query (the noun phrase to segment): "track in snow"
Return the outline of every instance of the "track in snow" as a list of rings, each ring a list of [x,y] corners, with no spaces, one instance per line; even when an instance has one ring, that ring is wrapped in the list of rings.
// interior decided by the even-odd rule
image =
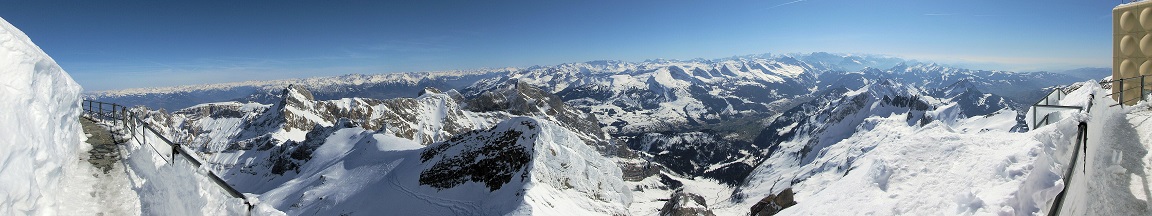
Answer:
[[[398,183],[394,175],[390,175],[387,180],[394,188],[399,190],[412,197],[440,207],[448,209],[456,215],[474,215],[480,213],[480,207],[476,204],[472,202],[462,201],[436,197],[421,194],[410,190]]]
[[[93,174],[94,180],[91,184],[92,191],[88,194],[96,200],[95,212],[83,212],[98,215],[141,215],[139,196],[132,190],[130,181],[124,164],[121,160],[121,149],[115,142],[113,133],[97,123],[85,118],[80,119],[85,134],[90,136],[87,142],[94,147],[88,152],[82,152],[80,158],[93,166]]]

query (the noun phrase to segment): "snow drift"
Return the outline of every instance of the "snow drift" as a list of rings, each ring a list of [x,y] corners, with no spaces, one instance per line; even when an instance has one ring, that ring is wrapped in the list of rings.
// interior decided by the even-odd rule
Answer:
[[[77,174],[80,165],[77,159],[77,153],[91,147],[81,141],[81,128],[77,120],[81,110],[79,105],[81,88],[69,75],[23,33],[0,17],[0,77],[0,88],[0,126],[6,130],[0,136],[0,209],[0,215],[58,215],[64,204],[57,195],[64,193],[59,185],[64,178]]]

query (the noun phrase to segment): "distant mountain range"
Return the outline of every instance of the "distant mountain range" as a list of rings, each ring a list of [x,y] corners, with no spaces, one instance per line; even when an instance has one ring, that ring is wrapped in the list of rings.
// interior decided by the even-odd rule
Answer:
[[[1100,80],[1105,77],[1112,76],[1112,72],[1113,72],[1111,68],[1100,68],[1089,67],[1085,68],[1081,68],[1055,72],[1055,73],[1064,74],[1072,76],[1086,80],[1090,79],[1095,80]]]
[[[637,213],[639,206],[663,206],[668,197],[700,197],[676,191],[710,181],[732,191],[732,205],[750,205],[764,197],[747,197],[779,192],[782,188],[746,193],[765,186],[748,184],[750,179],[778,179],[764,167],[801,167],[822,161],[821,152],[870,126],[873,117],[902,117],[904,126],[944,125],[957,133],[978,133],[986,131],[1028,131],[1019,118],[1026,107],[1045,94],[1044,88],[1084,80],[1066,73],[971,70],[880,56],[814,53],[799,55],[760,55],[711,60],[598,61],[545,66],[465,71],[364,75],[95,92],[86,96],[94,100],[166,109],[149,113],[148,120],[166,127],[165,132],[197,149],[229,181],[245,192],[282,199],[272,205],[289,212],[314,212],[367,204],[342,200],[387,190],[434,202],[385,205],[390,209],[420,209],[439,206],[443,215],[465,212],[585,212],[609,214]],[[359,166],[387,166],[362,170],[377,176],[364,182],[335,179],[333,172],[355,171]],[[321,195],[341,187],[372,187],[376,190],[353,191],[328,201]],[[788,181],[803,181],[808,175],[831,170],[822,169],[796,173]],[[670,205],[663,211],[677,211],[678,205]]]

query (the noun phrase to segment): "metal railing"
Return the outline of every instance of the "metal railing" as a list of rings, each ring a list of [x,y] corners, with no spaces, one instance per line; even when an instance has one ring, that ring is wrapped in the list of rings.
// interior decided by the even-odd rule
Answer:
[[[1087,152],[1087,122],[1080,122],[1077,127],[1078,131],[1075,142],[1074,151],[1069,163],[1069,168],[1065,172],[1064,178],[1070,180],[1065,182],[1063,190],[1059,193],[1057,195],[1048,213],[1049,216],[1056,216],[1060,215],[1060,210],[1072,183],[1069,182],[1074,174],[1074,170],[1077,165],[1077,159],[1081,159],[1084,160],[1082,164],[1083,166],[1087,166],[1086,157],[1080,155]],[[1086,174],[1087,167],[1081,170]],[[1082,147],[1084,151],[1080,151]]]
[[[1035,103],[1030,107],[1032,115],[1031,116],[1032,124],[1028,125],[1032,130],[1050,124],[1051,122],[1058,121],[1061,116],[1060,115],[1059,111],[1070,110],[1084,110],[1084,107],[1078,106],[1071,106],[1059,105],[1060,101],[1064,98],[1071,89],[1056,88],[1044,97]],[[1041,112],[1044,113],[1041,118]]]
[[[203,163],[193,156],[179,144],[171,141],[151,126],[151,124],[143,120],[125,106],[113,103],[107,103],[89,100],[83,100],[84,111],[92,118],[103,121],[112,121],[124,127],[125,132],[130,134],[131,138],[149,146],[168,163],[174,163],[177,155],[179,155],[187,161],[192,163],[193,167],[199,169]],[[203,174],[232,197],[242,199],[248,213],[251,211],[253,206],[248,200],[246,196],[227,183],[212,171],[209,170]],[[150,143],[146,142],[147,133],[151,133],[157,137],[171,148],[168,155],[163,154],[160,149]]]
[[[1089,94],[1089,100],[1087,100],[1087,106],[1082,107],[1072,106],[1063,106],[1059,105],[1061,99],[1067,95],[1071,90],[1062,90],[1062,88],[1056,88],[1043,99],[1033,104],[1032,109],[1033,129],[1050,124],[1055,121],[1059,121],[1059,112],[1062,109],[1080,109],[1086,116],[1092,113],[1093,100],[1096,100],[1096,93]],[[1077,159],[1085,161],[1080,164],[1087,164],[1087,157],[1080,154],[1087,154],[1087,122],[1081,121],[1076,127],[1076,135],[1075,146],[1073,146],[1073,157],[1069,158],[1068,170],[1064,171],[1064,189],[1058,193],[1052,203],[1052,207],[1048,209],[1048,215],[1053,216],[1060,215],[1060,208],[1063,207],[1064,198],[1066,198],[1070,181],[1075,174]],[[1045,114],[1043,118],[1037,119],[1038,115],[1038,108],[1050,108],[1055,111]],[[1086,166],[1082,171],[1087,172]],[[1051,101],[1055,97],[1055,102]]]
[[[1089,114],[1094,104],[1095,94],[1090,94],[1087,106],[1071,106],[1061,105],[1060,101],[1064,99],[1076,87],[1069,88],[1058,88],[1054,89],[1043,98],[1036,102],[1031,108],[1031,129],[1034,129],[1051,124],[1053,122],[1058,121],[1065,115],[1060,111],[1073,110],[1078,110],[1085,114]],[[1086,164],[1086,158],[1080,154],[1087,153],[1087,121],[1080,121],[1077,127],[1077,133],[1074,143],[1072,156],[1069,160],[1068,168],[1064,173],[1063,178],[1067,179],[1062,191],[1058,193],[1048,211],[1048,215],[1053,216],[1059,215],[1059,212],[1062,207],[1068,191],[1071,184],[1066,182],[1071,180],[1074,174],[1074,170],[1077,165],[1077,159],[1085,160],[1081,165]],[[1114,81],[1105,81],[1100,84],[1111,83]]]
[[[1152,76],[1152,75],[1139,75],[1141,76],[1102,81],[1099,83],[1109,89],[1113,89],[1113,93],[1106,95],[1114,98],[1118,103],[1110,106],[1123,106],[1131,102],[1135,102],[1145,100],[1150,90],[1146,80],[1152,80],[1145,77]],[[1138,93],[1136,97],[1126,98],[1125,95],[1134,93]],[[1131,82],[1138,80],[1140,82],[1132,86],[1126,87],[1126,85],[1133,85]],[[1115,89],[1111,88],[1115,85]],[[1131,92],[1133,91],[1139,91],[1137,92]],[[1124,84],[1129,83],[1131,84]]]

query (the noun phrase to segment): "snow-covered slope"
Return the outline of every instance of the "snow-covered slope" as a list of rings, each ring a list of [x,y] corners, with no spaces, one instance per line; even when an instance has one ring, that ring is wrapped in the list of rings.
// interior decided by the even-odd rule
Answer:
[[[22,32],[4,20],[0,18],[0,77],[0,85],[4,90],[0,92],[0,128],[4,128],[4,133],[0,133],[0,215],[51,215],[69,213],[67,205],[81,205],[83,200],[67,200],[70,194],[80,191],[64,191],[78,188],[61,185],[74,175],[91,175],[82,169],[78,153],[92,147],[82,142],[82,134],[78,119],[81,112],[80,103],[81,87],[50,57],[38,47]]]
[[[414,98],[317,100],[307,88],[293,85],[283,90],[274,104],[232,102],[203,104],[169,113],[148,111],[147,120],[163,127],[166,134],[185,142],[198,151],[212,169],[222,171],[224,178],[243,192],[259,194],[261,200],[290,214],[303,214],[314,211],[366,214],[387,209],[404,209],[415,214],[460,214],[491,211],[495,213],[565,212],[584,211],[605,214],[625,213],[630,200],[621,173],[615,162],[602,156],[613,145],[591,115],[569,107],[557,98],[533,86],[510,82],[494,86],[490,94],[466,97],[452,90],[442,92],[433,88],[424,89]],[[516,150],[479,153],[485,158],[518,158],[523,167],[495,166],[483,162],[470,169],[444,171],[460,168],[448,163],[471,163],[479,151],[499,147],[493,140],[513,133],[523,138],[507,147]],[[486,194],[468,184],[435,183],[430,170],[441,170],[440,175],[473,174],[451,183],[484,182]],[[518,177],[495,182],[478,180],[498,174]],[[427,199],[432,201],[411,203],[382,203],[378,201],[396,199],[418,200]],[[471,199],[464,207],[446,207],[454,200]],[[380,197],[379,190],[395,191],[396,198]],[[368,150],[364,143],[379,143],[377,150]],[[354,172],[354,176],[338,177],[343,172]],[[350,168],[353,163],[366,168]]]
[[[520,117],[507,120],[488,130],[463,134],[443,143],[428,147],[419,155],[424,168],[419,177],[420,184],[433,187],[440,193],[455,193],[477,196],[474,200],[484,200],[479,209],[471,212],[551,215],[558,214],[626,214],[628,205],[631,201],[629,190],[624,184],[620,171],[613,162],[603,157],[592,148],[584,143],[578,134],[547,121],[540,121],[532,118]],[[485,199],[481,191],[487,190],[494,195],[517,198],[522,200]]]
[[[942,117],[941,112],[949,112],[955,105],[941,105],[951,101],[927,97],[908,101],[924,101],[904,104],[924,104],[925,111],[881,109],[886,102],[874,100],[881,95],[892,96],[894,91],[881,91],[869,83],[868,87],[843,93],[847,97],[819,103],[842,103],[837,100],[860,101],[864,106],[841,105],[829,106],[852,111],[840,116],[836,110],[809,112],[794,110],[805,114],[778,120],[800,117],[797,124],[780,127],[777,134],[770,126],[761,136],[771,138],[770,154],[732,194],[726,202],[718,203],[718,212],[743,213],[763,198],[790,188],[796,192],[797,205],[781,211],[781,215],[831,215],[843,213],[893,215],[979,214],[1028,215],[1045,210],[1062,185],[1058,182],[1068,160],[1072,138],[1076,136],[1075,125],[1084,118],[1068,118],[1047,127],[1025,133],[1012,133],[1008,128],[1014,124],[1016,114],[1007,109],[981,116],[948,115]],[[1069,96],[1067,100],[1089,100],[1088,93],[1099,89],[1098,85],[1086,85]],[[954,118],[954,121],[944,121],[940,118]],[[1084,105],[1077,102],[1067,102],[1071,105]]]
[[[629,191],[624,186],[619,168],[583,142],[576,133],[547,121],[524,117],[505,120],[489,129],[465,133],[426,148],[411,140],[354,127],[336,130],[313,151],[308,162],[302,164],[294,178],[261,194],[258,198],[289,214],[295,215],[321,212],[338,214],[361,215],[395,214],[406,215],[595,214],[624,214],[630,201]]]
[[[177,140],[183,140],[197,151],[205,154],[205,158],[214,169],[228,173],[224,178],[238,183],[237,187],[246,192],[261,193],[292,179],[311,158],[311,153],[321,146],[333,132],[347,128],[360,128],[409,140],[422,145],[443,141],[453,135],[477,129],[489,127],[510,114],[504,113],[479,113],[466,111],[450,93],[427,93],[415,98],[402,98],[383,100],[356,98],[321,101],[315,100],[310,91],[302,87],[292,86],[283,90],[278,101],[273,104],[241,103],[233,102],[204,104],[170,113],[151,111],[147,117],[148,121],[164,126],[165,133]]]
[[[169,100],[194,95],[235,102],[205,103],[167,113],[159,111],[149,113],[150,121],[167,126],[162,130],[201,152],[213,169],[224,171],[226,179],[245,192],[288,197],[302,194],[283,188],[313,177],[315,169],[328,169],[317,155],[336,136],[358,129],[357,136],[405,140],[420,146],[435,146],[491,128],[512,117],[525,116],[563,128],[622,169],[621,176],[639,197],[638,206],[659,210],[676,191],[688,191],[680,197],[705,197],[702,205],[728,213],[755,203],[764,195],[778,191],[776,187],[748,186],[751,179],[788,179],[789,185],[832,172],[847,173],[844,167],[826,168],[827,151],[850,147],[872,128],[902,120],[908,136],[924,136],[915,128],[943,128],[959,137],[1023,130],[1017,111],[1031,94],[1041,92],[1047,81],[1064,82],[1064,75],[971,70],[877,56],[816,53],[802,55],[760,55],[711,60],[654,60],[642,62],[597,61],[520,69],[482,70],[465,73],[419,73],[322,78],[159,90],[134,90],[130,93],[99,93],[97,97]],[[257,93],[220,96],[213,93],[247,88],[260,89]],[[379,168],[374,175],[401,172],[395,168]],[[394,151],[380,158],[410,158]],[[406,164],[382,159],[370,163]],[[653,211],[630,209],[629,213],[648,214]],[[807,187],[796,196],[806,199]],[[762,170],[788,171],[787,175]],[[308,192],[323,194],[328,188]],[[447,92],[430,86],[446,86]],[[848,151],[840,156],[864,152]],[[490,192],[502,191],[491,185]],[[312,205],[322,201],[304,200]],[[685,207],[688,202],[671,205]]]
[[[1025,134],[994,131],[979,133],[961,133],[940,122],[931,123],[923,127],[907,126],[905,113],[886,117],[870,117],[858,128],[859,132],[822,150],[809,161],[803,161],[799,158],[775,157],[769,159],[756,169],[737,195],[746,199],[734,206],[736,212],[744,211],[761,198],[791,188],[797,192],[796,199],[799,205],[783,210],[782,215],[830,215],[846,213],[891,215],[982,214],[1028,214],[1039,210],[1050,197],[1033,200],[1037,189],[1044,190],[1054,186],[1053,178],[1047,177],[1056,173],[1056,167],[1037,167],[1038,156],[1047,145],[1033,137],[1052,136],[1053,130],[1040,130]],[[1058,131],[1066,139],[1068,131]],[[1041,188],[1029,188],[1033,184]]]

